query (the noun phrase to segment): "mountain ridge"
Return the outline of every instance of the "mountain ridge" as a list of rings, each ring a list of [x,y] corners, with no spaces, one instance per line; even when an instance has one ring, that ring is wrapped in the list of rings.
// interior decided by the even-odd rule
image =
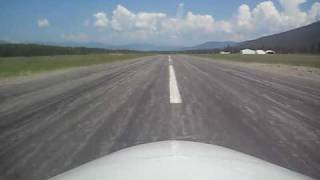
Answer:
[[[205,42],[201,44],[187,48],[185,49],[188,50],[200,50],[211,49],[224,48],[230,46],[231,46],[237,43],[238,42],[230,41],[209,41]]]
[[[284,53],[320,53],[320,20],[311,24],[301,27],[297,28],[287,31],[259,38],[252,40],[245,41],[235,45],[234,48],[241,49],[247,48],[254,49],[272,49]]]

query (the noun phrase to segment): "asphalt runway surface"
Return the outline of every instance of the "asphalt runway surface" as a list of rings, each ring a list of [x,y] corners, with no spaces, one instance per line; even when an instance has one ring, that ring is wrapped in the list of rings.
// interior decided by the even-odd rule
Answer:
[[[233,149],[315,178],[320,178],[320,83],[293,77],[274,74],[206,59],[182,55],[171,55],[170,63],[167,55],[158,55],[131,60],[123,62],[70,70],[66,72],[11,84],[0,85],[0,179],[21,180],[43,180],[115,151],[138,144],[167,140],[187,140],[219,145]]]

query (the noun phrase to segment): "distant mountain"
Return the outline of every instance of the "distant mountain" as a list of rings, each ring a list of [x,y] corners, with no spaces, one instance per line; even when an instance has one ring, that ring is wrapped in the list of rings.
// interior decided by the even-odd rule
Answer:
[[[54,46],[71,47],[79,47],[94,48],[98,48],[107,49],[108,45],[102,43],[94,42],[86,42],[82,43],[78,42],[47,42],[37,41],[35,42],[25,42],[23,43],[30,44],[34,44],[45,45]]]
[[[173,51],[181,49],[181,47],[169,46],[159,46],[151,44],[145,43],[138,43],[119,45],[115,45],[107,44],[96,42],[86,42],[82,43],[72,42],[33,42],[37,44],[48,45],[60,46],[71,47],[77,47],[96,48],[100,48],[114,50],[124,50],[143,51]]]
[[[85,42],[81,43],[73,42],[32,42],[32,43],[44,45],[62,46],[69,47],[80,47],[95,48],[99,48],[115,50],[124,50],[145,51],[177,51],[194,50],[211,49],[224,48],[228,46],[231,46],[235,44],[235,42],[225,41],[227,42],[219,42],[211,41],[192,47],[170,46],[160,45],[156,45],[148,43],[134,43],[130,44],[118,45],[107,44],[96,42]]]
[[[224,41],[220,42],[216,41],[208,41],[210,42],[206,42],[202,44],[196,46],[185,48],[185,50],[200,50],[213,49],[224,48],[230,46],[232,46],[236,44],[236,42],[228,41]]]
[[[255,49],[271,49],[275,50],[279,52],[288,53],[320,53],[320,21],[319,21],[312,24],[302,27],[285,32],[277,34],[264,37],[254,40],[246,41],[238,44],[233,47],[240,49],[246,48]]]
[[[181,47],[171,46],[161,46],[145,43],[134,43],[136,44],[131,44],[116,46],[111,47],[111,49],[125,49],[129,50],[144,51],[173,51],[181,49]]]
[[[10,43],[8,41],[0,40],[0,44],[5,44]]]

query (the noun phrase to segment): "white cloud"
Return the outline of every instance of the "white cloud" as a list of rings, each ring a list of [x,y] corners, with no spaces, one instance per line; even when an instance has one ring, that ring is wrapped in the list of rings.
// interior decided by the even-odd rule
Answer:
[[[293,26],[300,26],[308,22],[308,16],[306,12],[301,11],[300,6],[302,4],[306,2],[306,0],[279,0],[282,5],[284,9],[283,15],[285,19],[286,18],[288,25]]]
[[[132,39],[153,40],[161,39],[164,37],[172,39],[199,39],[199,42],[204,36],[208,36],[216,31],[223,31],[227,32],[231,31],[231,27],[229,22],[224,21],[220,21],[216,22],[212,16],[210,15],[195,14],[191,12],[187,13],[181,17],[168,17],[165,13],[145,12],[138,12],[136,13],[132,12],[123,6],[119,4],[113,11],[110,19],[109,20],[109,30],[113,31],[115,36],[117,35],[128,38]],[[177,9],[183,8],[183,4],[179,4]]]
[[[93,23],[95,27],[108,29],[108,37],[121,40],[134,41],[141,40],[158,43],[183,44],[183,43],[192,44],[209,40],[242,40],[283,31],[300,26],[308,24],[320,19],[320,2],[314,3],[308,11],[301,11],[300,6],[306,0],[278,0],[283,10],[279,10],[272,1],[264,1],[260,3],[255,7],[250,7],[245,4],[241,5],[238,10],[231,19],[223,20],[216,20],[212,15],[204,14],[196,14],[190,11],[185,14],[184,4],[180,3],[177,7],[177,11],[176,16],[170,18],[167,14],[159,12],[133,12],[119,4],[113,11],[109,19],[107,18],[107,14],[103,12],[94,13],[95,22]]]
[[[302,13],[299,7],[302,4],[306,2],[306,0],[279,0],[280,3],[284,9],[284,13],[288,15],[294,16],[300,13]]]
[[[108,21],[109,23],[106,13],[102,12],[99,12],[93,15],[95,19],[94,26],[98,28],[106,28],[108,25]]]
[[[48,20],[49,19],[43,18],[45,19],[40,19],[37,21],[38,27],[42,28],[50,26],[50,24]]]
[[[118,5],[116,9],[113,12],[112,20],[111,22],[111,26],[114,30],[119,31],[131,30],[134,26],[136,17],[136,15],[131,12],[127,9],[121,5]]]
[[[142,12],[135,15],[135,22],[134,26],[137,28],[142,29],[147,29],[151,31],[157,31],[159,26],[161,26],[161,23],[167,18],[165,14],[159,13],[148,13]]]
[[[267,1],[260,3],[257,7],[252,10],[253,24],[252,26],[255,27],[255,31],[260,31],[260,32],[264,30],[270,31],[277,30],[277,29],[279,25],[281,26],[282,21],[282,17],[279,12],[274,5],[272,1]]]
[[[243,27],[247,29],[251,29],[252,27],[252,18],[251,11],[249,6],[245,4],[244,4],[240,6],[238,10],[238,14],[239,14],[237,18],[237,24],[239,27]]]
[[[216,26],[218,27],[217,29],[223,32],[227,33],[231,33],[232,31],[232,24],[230,22],[226,21],[218,21],[217,23],[216,21]]]
[[[215,29],[215,22],[214,18],[210,15],[193,14],[192,12],[188,12],[185,18],[185,19],[182,20],[183,28],[186,28],[190,30],[195,30],[209,32],[213,32]]]
[[[312,20],[310,21],[320,20],[320,2],[315,2],[308,13],[308,17]]]
[[[302,11],[300,8],[301,4],[305,3],[305,0],[278,0],[283,9],[283,11],[278,10],[272,1],[265,1],[258,4],[254,9],[250,10],[249,6],[244,4],[239,7],[238,12],[236,16],[236,26],[233,26],[233,31],[236,36],[242,39],[252,38],[252,34],[255,37],[279,32],[284,31],[311,23],[319,19],[320,9],[320,3],[317,2],[312,5],[311,9],[307,12]]]

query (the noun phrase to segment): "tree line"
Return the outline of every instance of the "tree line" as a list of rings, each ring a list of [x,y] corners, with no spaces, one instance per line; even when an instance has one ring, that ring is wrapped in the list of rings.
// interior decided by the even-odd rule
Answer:
[[[76,55],[89,54],[110,53],[126,53],[135,52],[137,51],[125,50],[111,50],[99,48],[74,47],[70,47],[54,46],[49,45],[29,44],[0,44],[0,57],[5,57],[26,56],[41,56],[62,55]]]

